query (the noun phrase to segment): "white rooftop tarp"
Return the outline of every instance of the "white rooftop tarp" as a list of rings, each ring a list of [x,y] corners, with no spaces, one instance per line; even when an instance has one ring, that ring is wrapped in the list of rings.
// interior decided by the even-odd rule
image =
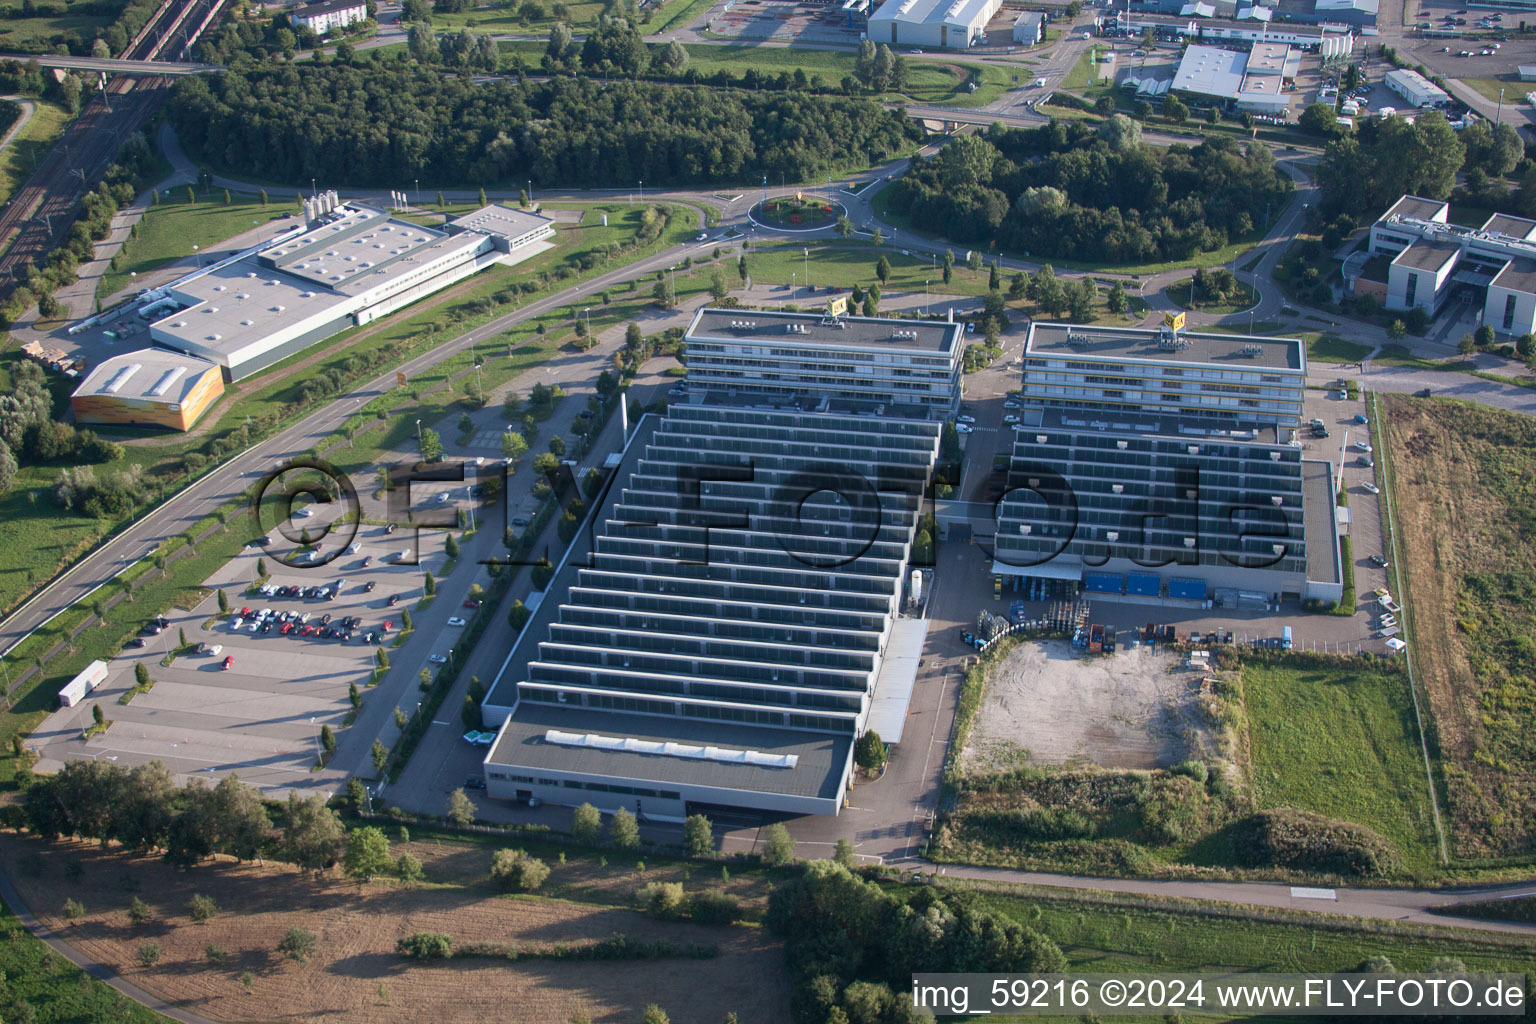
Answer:
[[[894,623],[872,698],[871,710],[867,722],[867,729],[875,731],[885,743],[899,743],[902,737],[928,627],[928,619],[902,618]]]

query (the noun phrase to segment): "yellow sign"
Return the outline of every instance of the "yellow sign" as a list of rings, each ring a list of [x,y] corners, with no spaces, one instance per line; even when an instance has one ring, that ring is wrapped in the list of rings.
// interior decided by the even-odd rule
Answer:
[[[1173,330],[1180,330],[1184,328],[1186,319],[1186,314],[1182,312],[1177,313],[1165,312],[1163,319],[1164,326]]]
[[[797,201],[803,201],[803,194],[797,190],[796,197],[795,195]]]
[[[404,386],[407,382],[407,378],[405,374],[397,371],[397,384],[400,386]]]
[[[848,299],[844,295],[827,299],[827,305],[828,315],[834,317],[846,315],[848,304]]]

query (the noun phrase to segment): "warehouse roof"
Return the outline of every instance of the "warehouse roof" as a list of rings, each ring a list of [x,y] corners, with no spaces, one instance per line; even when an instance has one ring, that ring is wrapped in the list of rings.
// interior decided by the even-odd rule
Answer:
[[[164,404],[181,404],[206,371],[217,368],[213,363],[177,352],[150,348],[113,356],[96,365],[86,376],[74,393],[74,397],[111,397]]]
[[[1173,90],[1226,98],[1235,98],[1240,91],[1248,58],[1246,54],[1215,47],[1191,44],[1186,50],[1174,78]]]
[[[552,220],[540,215],[517,210],[497,204],[491,204],[449,221],[447,227],[453,231],[472,231],[484,234],[500,235],[513,240],[552,225]]]
[[[943,321],[912,321],[844,316],[836,319],[813,314],[702,308],[695,316],[686,333],[690,341],[705,337],[727,341],[735,340],[784,344],[898,348],[905,351],[954,352],[960,342],[963,324]]]
[[[564,707],[523,700],[505,723],[485,760],[487,765],[527,766],[568,773],[622,778],[635,781],[836,799],[853,736],[739,725],[715,721],[622,713],[583,707]]]
[[[888,20],[916,24],[939,24],[943,23],[969,25],[989,10],[988,0],[886,0],[869,20]]]
[[[1396,265],[1416,269],[1437,272],[1447,264],[1458,258],[1462,248],[1459,245],[1432,241],[1418,240],[1401,252],[1392,262]]]
[[[1182,348],[1165,348],[1160,344],[1161,330],[1148,328],[1108,328],[1049,323],[1036,323],[1031,326],[1025,349],[1025,356],[1081,356],[1121,360],[1173,361],[1231,366],[1237,365],[1296,370],[1303,369],[1300,340],[1286,338],[1181,332]]]

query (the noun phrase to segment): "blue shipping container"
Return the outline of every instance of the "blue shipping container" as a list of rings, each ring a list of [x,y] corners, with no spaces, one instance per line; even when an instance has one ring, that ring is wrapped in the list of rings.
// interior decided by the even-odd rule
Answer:
[[[1170,579],[1169,586],[1169,598],[1205,601],[1207,593],[1206,581],[1186,579]]]
[[[1160,578],[1159,574],[1135,573],[1128,573],[1127,578],[1127,593],[1135,595],[1157,597],[1160,591]]]
[[[1119,594],[1123,592],[1123,577],[1118,574],[1098,573],[1084,573],[1084,588],[1091,592]]]

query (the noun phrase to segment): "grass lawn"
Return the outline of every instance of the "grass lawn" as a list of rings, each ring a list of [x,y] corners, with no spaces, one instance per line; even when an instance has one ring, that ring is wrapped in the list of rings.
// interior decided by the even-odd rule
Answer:
[[[1507,74],[1494,77],[1465,77],[1460,80],[1496,104],[1500,99],[1500,91],[1503,90],[1503,102],[1508,106],[1514,107],[1522,102],[1526,93],[1533,90],[1532,84],[1520,82],[1518,74]]]
[[[1437,956],[1459,956],[1472,970],[1527,971],[1532,946],[1518,937],[1491,936],[1468,931],[1434,935],[1414,929],[1387,929],[1376,923],[1362,924],[1345,919],[1241,910],[1201,912],[1171,904],[1163,908],[1117,906],[1109,899],[1062,899],[1050,893],[1010,895],[987,892],[979,898],[984,905],[1056,940],[1074,972],[1125,974],[1176,971],[1329,972],[1354,970],[1368,957],[1385,954],[1399,971],[1425,971]],[[1116,1019],[1158,1021],[1173,1019],[1154,1015]]]
[[[1194,293],[1194,280],[1193,276],[1168,286],[1165,292],[1171,301],[1181,308],[1194,310],[1217,315],[1226,315],[1246,310],[1257,302],[1257,296],[1251,285],[1238,281],[1236,293],[1217,303],[1207,301],[1200,301],[1200,297]]]
[[[847,289],[856,284],[866,287],[877,282],[875,266],[882,255],[891,265],[891,274],[881,288],[883,294],[899,291],[922,292],[929,281],[932,294],[982,295],[987,291],[988,273],[972,271],[961,263],[955,265],[952,284],[944,285],[942,277],[942,263],[904,255],[889,244],[878,248],[865,241],[810,244],[809,270],[811,281],[818,288],[837,286]],[[802,245],[796,244],[781,248],[747,250],[747,265],[754,284],[789,285],[792,279],[800,286],[805,285],[806,262]]]
[[[1098,53],[1098,47],[1090,47],[1080,58],[1062,82],[1060,87],[1065,91],[1079,95],[1092,104],[1105,95],[1118,99],[1114,84],[1115,61],[1107,65],[1095,62],[1094,58]],[[1100,73],[1106,66],[1110,72],[1109,78],[1100,77]]]
[[[1406,674],[1285,663],[1271,664],[1248,662],[1243,669],[1255,799],[1258,807],[1295,807],[1368,826],[1390,839],[1402,854],[1405,867],[1416,874],[1432,875],[1437,863],[1432,814]]]
[[[0,156],[0,204],[9,199],[33,171],[36,165],[58,140],[71,118],[58,104],[33,98],[34,110],[31,118]]]
[[[465,27],[499,34],[547,34],[556,22],[551,12],[552,3],[543,4],[546,17],[526,23],[521,20],[517,9],[521,4],[509,6],[495,3],[456,13],[440,13],[434,10],[431,16],[431,27],[440,34],[447,30],[457,31]],[[569,12],[565,22],[578,32],[595,24],[604,7],[601,2],[574,2],[566,0]],[[642,26],[641,31],[648,33],[656,31],[654,17],[651,25]],[[539,51],[542,56],[544,43],[538,43]]]
[[[1372,359],[1373,364],[1448,371],[1469,371],[1475,368],[1475,364],[1470,360],[1462,358],[1439,360],[1417,356],[1405,347],[1396,345],[1387,345],[1382,347]]]
[[[88,42],[115,20],[116,14],[98,14],[90,12],[92,7],[116,9],[120,4],[94,4],[89,0],[63,0],[63,3],[51,3],[49,7],[63,10],[58,15],[49,17],[19,17],[21,4],[15,5],[16,11],[7,15],[0,23],[0,51],[45,54],[60,52],[55,47],[72,37]]]
[[[1374,350],[1374,346],[1357,342],[1352,342],[1333,334],[1315,334],[1310,332],[1305,335],[1308,360],[1320,362],[1343,363],[1359,363]]]
[[[184,189],[174,189],[170,197],[149,208],[138,226],[138,239],[129,239],[117,259],[117,270],[106,273],[98,284],[97,297],[106,297],[130,285],[129,272],[145,273],[159,269],[191,256],[195,245],[205,250],[254,227],[294,212],[293,203],[270,203],[263,207],[259,202],[239,201],[226,205],[218,192],[202,197],[194,204],[187,203]]]

